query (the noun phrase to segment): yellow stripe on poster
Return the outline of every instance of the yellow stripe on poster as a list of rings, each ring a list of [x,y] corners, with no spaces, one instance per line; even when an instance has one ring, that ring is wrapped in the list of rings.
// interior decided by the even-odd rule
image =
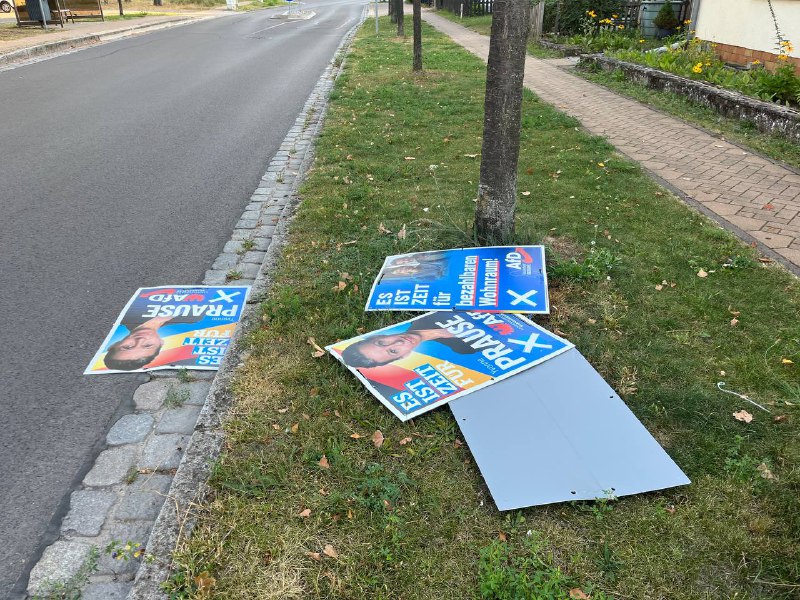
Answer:
[[[198,330],[193,330],[178,334],[176,334],[162,338],[163,343],[162,350],[176,348],[182,346],[187,338],[221,339],[230,339],[237,324],[227,324]]]
[[[413,352],[412,354],[391,364],[405,369],[412,370],[425,365],[431,365],[437,369],[451,381],[460,387],[467,389],[484,383],[492,379],[491,376],[436,357],[417,352]]]

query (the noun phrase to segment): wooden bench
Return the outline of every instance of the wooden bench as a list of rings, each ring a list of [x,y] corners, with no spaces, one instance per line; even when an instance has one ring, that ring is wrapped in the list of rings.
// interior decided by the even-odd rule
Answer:
[[[69,17],[74,23],[75,19],[99,19],[104,21],[104,14],[100,0],[61,0],[69,13]]]

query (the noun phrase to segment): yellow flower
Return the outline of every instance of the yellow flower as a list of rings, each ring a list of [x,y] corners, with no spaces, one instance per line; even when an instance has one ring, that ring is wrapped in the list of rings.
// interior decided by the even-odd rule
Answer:
[[[782,54],[777,57],[777,59],[783,61],[787,61],[789,57],[787,55],[783,54]]]
[[[618,19],[618,15],[616,14],[612,14],[612,18],[616,19],[617,17]]]
[[[644,39],[640,39],[639,42],[640,44],[645,42],[645,41]]]
[[[702,71],[703,63],[701,62],[694,65],[694,67],[692,69],[693,72],[698,74],[703,72]]]
[[[617,26],[619,30],[622,30],[626,27],[623,25],[619,25]]]
[[[707,62],[706,61],[705,66],[711,66],[712,63],[711,62]]]
[[[684,25],[688,25],[691,24],[692,20],[691,19],[685,19],[683,23]]]
[[[591,18],[596,18],[597,15],[595,11],[591,10],[590,10],[585,13]]]
[[[762,64],[761,63],[761,61],[757,59],[754,59],[751,64],[756,65]]]

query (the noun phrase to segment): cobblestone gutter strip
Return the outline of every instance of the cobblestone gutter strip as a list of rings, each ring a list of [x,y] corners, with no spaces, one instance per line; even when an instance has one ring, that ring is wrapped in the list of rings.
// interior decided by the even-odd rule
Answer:
[[[769,102],[764,102],[733,91],[722,89],[699,81],[695,81],[648,67],[597,54],[580,56],[580,66],[596,66],[606,71],[621,70],[627,78],[655,89],[673,92],[687,97],[693,101],[709,107],[726,116],[754,123],[759,130],[766,133],[782,135],[793,141],[800,143],[800,111]]]
[[[277,194],[287,201],[278,218],[268,217],[276,222],[257,277],[244,320],[238,328],[225,361],[213,382],[190,443],[175,475],[168,497],[157,519],[146,549],[153,560],[142,564],[128,598],[132,600],[153,600],[166,598],[160,586],[171,574],[171,555],[181,538],[190,535],[195,519],[193,507],[203,499],[207,489],[207,482],[213,462],[220,454],[223,438],[221,423],[232,401],[230,386],[236,371],[246,357],[241,347],[241,339],[257,324],[258,312],[254,305],[263,298],[271,283],[270,275],[285,244],[289,223],[299,201],[297,190],[313,160],[313,143],[322,126],[327,107],[328,96],[341,69],[342,60],[365,16],[365,11],[359,22],[346,34],[333,59],[321,77],[281,148],[272,162],[254,196]],[[213,283],[219,274],[214,270],[207,272],[206,283]],[[233,239],[253,239],[245,236],[238,225]],[[274,225],[256,225],[269,228]]]
[[[42,44],[0,54],[0,68],[7,65],[66,51],[75,50],[89,45],[93,45],[103,41],[110,37],[136,33],[147,29],[171,27],[199,19],[195,17],[185,17],[171,20],[137,25],[95,34],[89,34],[84,36]]]

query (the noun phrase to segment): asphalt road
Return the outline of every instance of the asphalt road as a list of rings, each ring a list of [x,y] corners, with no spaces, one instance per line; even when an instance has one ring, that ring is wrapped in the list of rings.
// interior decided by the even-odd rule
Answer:
[[[318,11],[312,20],[289,22],[269,19],[274,10],[242,13],[129,38],[0,73],[0,279],[0,599],[22,595],[31,566],[56,535],[70,492],[89,468],[115,418],[132,409],[132,393],[142,378],[136,375],[82,376],[86,365],[131,293],[138,287],[199,282],[223,246],[255,187],[345,33],[358,21],[363,5],[357,0],[311,0],[304,6]]]

